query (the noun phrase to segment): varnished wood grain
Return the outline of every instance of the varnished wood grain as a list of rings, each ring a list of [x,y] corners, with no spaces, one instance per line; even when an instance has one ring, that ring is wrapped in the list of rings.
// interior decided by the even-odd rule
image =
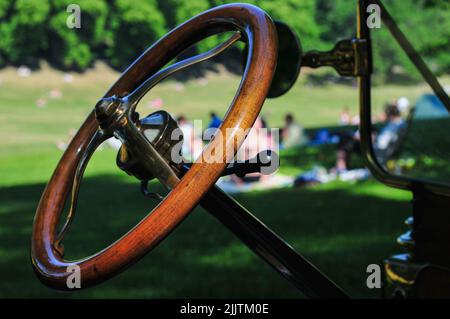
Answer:
[[[214,140],[207,146],[205,153],[209,154],[212,149],[224,148],[232,151],[218,153],[217,163],[195,163],[179,183],[151,214],[146,217],[129,232],[117,241],[102,251],[84,259],[71,262],[63,259],[53,248],[58,225],[77,165],[90,139],[97,129],[98,124],[92,112],[74,138],[64,154],[43,194],[36,212],[33,228],[31,254],[34,270],[42,282],[56,289],[67,290],[66,281],[68,274],[66,270],[69,265],[76,264],[81,267],[81,286],[85,288],[105,280],[116,274],[142,257],[174,229],[196,205],[205,193],[217,180],[243,139],[239,138],[238,143],[232,143],[236,136],[234,132],[222,141],[218,139]],[[131,91],[189,46],[208,36],[219,32],[240,30],[250,44],[247,65],[239,88],[220,129],[225,134],[226,128],[240,128],[245,130],[251,127],[260,111],[270,86],[276,65],[277,51],[277,37],[273,22],[263,11],[251,5],[236,4],[213,8],[193,18],[172,31],[141,55],[123,74],[105,96],[116,95],[123,96]]]

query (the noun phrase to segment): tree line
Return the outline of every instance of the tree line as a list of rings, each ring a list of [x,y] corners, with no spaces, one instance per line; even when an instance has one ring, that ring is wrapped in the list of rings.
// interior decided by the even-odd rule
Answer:
[[[46,60],[53,66],[61,69],[83,71],[99,59],[104,60],[114,68],[122,70],[150,45],[174,27],[195,15],[209,8],[234,1],[222,0],[41,0],[0,0],[0,66],[9,65],[36,65],[42,59]],[[347,38],[355,35],[356,23],[356,0],[241,0],[261,7],[274,19],[280,19],[292,27],[300,38],[304,50],[316,49],[323,50],[330,49],[337,39]],[[434,71],[441,74],[448,73],[450,69],[450,2],[446,0],[386,0],[385,3],[418,50],[424,54],[425,58]],[[377,70],[388,77],[398,71],[398,66],[402,66],[406,76],[410,67],[406,61],[406,57],[397,46],[384,27],[373,31],[377,44],[374,50]],[[81,7],[81,28],[68,29],[66,22],[69,15],[65,8],[71,3],[75,3]],[[195,50],[200,51],[219,43],[224,37],[218,36],[198,44]]]

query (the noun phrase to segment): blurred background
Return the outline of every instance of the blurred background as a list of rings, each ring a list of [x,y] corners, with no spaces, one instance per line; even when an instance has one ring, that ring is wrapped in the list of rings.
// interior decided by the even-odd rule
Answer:
[[[301,294],[255,255],[204,210],[198,208],[158,247],[124,273],[97,287],[74,293],[59,293],[44,287],[33,274],[29,254],[33,216],[41,194],[66,146],[96,102],[116,80],[122,71],[150,45],[177,25],[211,7],[232,2],[217,0],[77,0],[0,0],[0,297],[52,297],[71,298],[112,297],[166,298],[177,297],[245,297],[300,298]],[[371,177],[358,153],[358,89],[354,78],[341,78],[331,69],[311,70],[304,68],[294,87],[284,96],[266,101],[260,120],[263,127],[281,129],[281,167],[274,176],[252,180],[221,179],[220,184],[253,213],[354,297],[380,297],[381,291],[368,289],[366,267],[402,250],[396,243],[396,237],[405,231],[403,221],[410,213],[411,193],[388,188]],[[442,180],[442,176],[449,176],[448,154],[436,150],[450,141],[446,130],[436,131],[429,127],[444,127],[436,121],[448,121],[448,114],[383,25],[374,31],[373,122],[380,138],[395,120],[415,135],[396,132],[396,141],[383,151],[383,140],[379,138],[380,161],[394,173]],[[119,170],[115,164],[117,145],[109,142],[96,152],[87,169],[81,190],[79,211],[65,242],[67,259],[81,258],[104,248],[130,229],[157,204],[141,195],[138,181]],[[142,117],[163,108],[186,125],[198,120],[211,124],[222,119],[241,79],[243,44],[234,47],[212,60],[180,73],[158,85],[140,103],[138,110]],[[291,26],[298,36],[304,50],[330,50],[337,40],[354,37],[356,28],[356,1],[348,0],[257,0],[248,2],[265,9],[273,19],[279,19]],[[446,89],[450,87],[450,3],[445,0],[382,1]],[[219,35],[208,39],[184,52],[180,59],[204,51],[224,41],[227,35]],[[81,29],[69,29],[66,25],[68,3],[77,3],[81,9]]]

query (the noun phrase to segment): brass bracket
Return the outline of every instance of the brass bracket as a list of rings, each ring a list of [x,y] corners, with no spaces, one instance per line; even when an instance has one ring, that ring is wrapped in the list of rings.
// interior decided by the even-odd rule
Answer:
[[[324,66],[328,66],[332,67],[342,76],[355,77],[369,75],[371,72],[368,41],[365,39],[347,39],[339,41],[331,51],[322,52],[315,50],[307,52],[302,56],[302,67],[307,66],[305,67],[318,68]]]

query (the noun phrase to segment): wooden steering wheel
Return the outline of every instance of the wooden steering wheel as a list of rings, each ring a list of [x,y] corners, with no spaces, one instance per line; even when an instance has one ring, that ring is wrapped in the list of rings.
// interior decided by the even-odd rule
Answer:
[[[266,13],[255,6],[243,4],[232,4],[214,8],[198,15],[174,29],[142,54],[124,73],[100,101],[93,112],[89,115],[73,139],[58,164],[40,200],[33,225],[31,252],[32,263],[37,276],[46,285],[59,290],[67,290],[68,266],[79,265],[82,289],[110,278],[138,260],[153,248],[175,228],[199,202],[204,194],[213,186],[245,138],[236,132],[251,128],[259,113],[270,87],[276,66],[278,41],[276,30],[272,21]],[[133,112],[140,98],[160,79],[171,72],[161,72],[163,67],[185,49],[208,36],[227,31],[236,31],[235,35],[219,51],[239,39],[246,41],[248,46],[247,64],[239,88],[220,129],[223,139],[212,139],[199,158],[180,181],[176,172],[169,166],[137,128],[132,120]],[[67,197],[72,189],[72,200],[76,202],[77,186],[72,181],[81,176],[90,157],[100,143],[113,135],[120,138],[125,145],[139,153],[147,168],[154,171],[159,180],[173,189],[165,199],[147,216],[125,235],[105,249],[84,259],[72,261],[64,260],[57,229]],[[178,61],[186,66],[191,63]],[[199,60],[208,58],[207,53]]]

